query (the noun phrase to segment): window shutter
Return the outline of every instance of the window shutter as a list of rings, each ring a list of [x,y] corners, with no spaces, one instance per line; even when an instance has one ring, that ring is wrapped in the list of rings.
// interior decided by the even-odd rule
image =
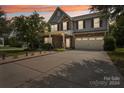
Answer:
[[[83,28],[85,28],[85,20],[83,20]]]
[[[69,30],[69,22],[67,22],[67,30]]]
[[[95,27],[94,26],[94,21],[92,17],[91,22],[91,28]]]
[[[61,32],[63,29],[63,23],[61,23]]]
[[[103,25],[102,23],[103,21],[104,20],[100,19],[100,27],[104,26]]]
[[[78,21],[76,21],[76,29],[78,29]]]

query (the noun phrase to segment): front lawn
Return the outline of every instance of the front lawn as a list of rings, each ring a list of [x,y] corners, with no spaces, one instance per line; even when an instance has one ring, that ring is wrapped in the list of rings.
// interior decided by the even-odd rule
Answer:
[[[25,48],[21,48],[11,47],[0,47],[0,52],[5,52],[18,51],[23,51],[24,49]]]
[[[116,50],[111,52],[107,52],[109,56],[119,71],[124,77],[124,48],[117,48]]]
[[[124,48],[118,48],[114,51],[110,52],[108,52],[108,54],[113,62],[117,62],[119,60],[124,61]]]
[[[7,56],[12,56],[17,55],[24,54],[24,48],[20,48],[12,47],[0,47],[0,54],[4,54],[3,53]]]

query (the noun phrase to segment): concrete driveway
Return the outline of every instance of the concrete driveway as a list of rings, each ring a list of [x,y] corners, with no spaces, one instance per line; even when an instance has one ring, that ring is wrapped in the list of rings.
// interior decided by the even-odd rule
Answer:
[[[82,51],[70,50],[72,51],[67,51],[54,54],[40,57],[34,58],[29,59],[8,64],[0,65],[0,87],[124,87],[123,78],[117,70],[110,60],[108,56],[105,52],[101,51]]]

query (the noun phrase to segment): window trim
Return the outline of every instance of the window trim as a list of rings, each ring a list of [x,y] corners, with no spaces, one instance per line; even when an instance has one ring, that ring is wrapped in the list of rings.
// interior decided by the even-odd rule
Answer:
[[[67,30],[67,22],[63,22],[63,30]]]
[[[93,28],[100,28],[100,18],[99,17],[93,18]],[[97,21],[95,22],[96,19],[98,19],[98,22]],[[96,23],[97,23],[97,24]],[[96,25],[95,25],[96,24]]]
[[[84,21],[83,20],[79,20],[78,23],[78,30],[84,29]]]

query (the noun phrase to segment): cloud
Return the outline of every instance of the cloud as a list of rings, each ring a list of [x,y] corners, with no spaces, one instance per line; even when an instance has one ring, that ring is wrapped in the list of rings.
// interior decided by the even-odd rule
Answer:
[[[32,12],[36,10],[38,12],[53,12],[56,8],[58,6],[54,5],[4,5],[0,6],[6,13],[10,13],[25,12]],[[76,11],[85,10],[89,10],[87,9],[91,6],[85,6],[87,5],[83,6],[85,5],[67,5],[69,6],[65,5],[61,5],[63,6],[59,6],[65,11]]]

